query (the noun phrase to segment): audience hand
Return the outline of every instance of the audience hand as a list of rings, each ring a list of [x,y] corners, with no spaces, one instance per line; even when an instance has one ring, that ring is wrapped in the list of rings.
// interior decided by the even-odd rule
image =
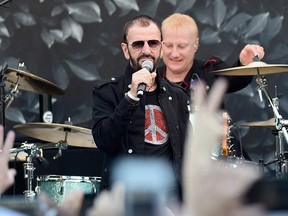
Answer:
[[[104,191],[100,194],[98,198],[95,199],[93,205],[87,212],[87,216],[125,216],[124,209],[125,191],[123,185],[121,184],[114,184],[111,191]]]
[[[79,190],[74,190],[76,191],[71,191],[66,194],[63,200],[63,201],[59,206],[53,201],[44,193],[42,193],[38,196],[39,202],[40,203],[39,210],[37,215],[41,216],[48,215],[69,216],[78,216],[80,212],[84,197],[83,191]]]
[[[231,168],[231,164],[221,161],[216,161],[211,159],[213,149],[215,145],[219,144],[222,132],[221,123],[217,117],[216,112],[222,100],[227,84],[222,80],[218,80],[214,85],[207,99],[205,97],[205,90],[199,83],[196,87],[194,98],[194,106],[205,107],[204,111],[199,110],[195,112],[195,121],[193,125],[193,131],[190,127],[188,134],[188,138],[186,142],[185,151],[183,173],[183,182],[184,204],[187,215],[223,216],[222,215],[236,216],[253,215],[263,215],[263,209],[258,206],[247,206],[242,203],[243,196],[249,186],[260,177],[259,173],[255,171],[255,167],[252,168],[244,165],[235,169]]]
[[[15,138],[15,134],[13,131],[9,131],[5,140],[4,142],[4,129],[2,125],[0,127],[0,149],[2,149],[2,152],[0,152],[0,195],[14,183],[14,178],[16,174],[16,170],[14,169],[9,169],[9,162],[10,150],[13,146]]]
[[[78,216],[80,212],[82,204],[84,199],[84,195],[82,191],[80,190],[76,190],[78,191],[72,191],[67,194],[64,199],[62,204],[59,206],[58,211],[58,215],[61,216]]]

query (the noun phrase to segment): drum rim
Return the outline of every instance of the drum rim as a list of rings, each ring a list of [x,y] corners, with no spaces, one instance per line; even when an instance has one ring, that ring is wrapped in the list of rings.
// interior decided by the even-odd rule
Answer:
[[[47,180],[55,181],[59,180],[66,181],[64,180],[79,181],[87,181],[92,180],[97,181],[101,180],[101,177],[93,176],[78,176],[62,175],[57,175],[52,174],[48,175],[38,175],[37,177],[37,181],[49,181]]]

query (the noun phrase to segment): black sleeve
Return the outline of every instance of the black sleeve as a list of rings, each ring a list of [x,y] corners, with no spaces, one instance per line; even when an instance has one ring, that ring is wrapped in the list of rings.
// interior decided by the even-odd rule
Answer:
[[[93,90],[93,123],[92,134],[96,144],[99,149],[105,152],[113,153],[118,151],[122,144],[123,135],[124,135],[132,115],[137,107],[135,104],[131,104],[119,90],[117,92],[117,88],[112,88],[108,85],[99,88],[95,86]]]
[[[251,82],[253,78],[253,76],[215,76],[215,78],[221,77],[225,78],[228,82],[228,86],[227,93],[230,93],[235,92],[244,88],[248,86]],[[207,61],[206,62],[204,66],[205,70],[210,72],[208,73],[210,73],[213,71],[229,68],[224,61],[219,58],[220,57],[213,56]],[[239,60],[233,64],[233,67],[240,66],[240,62]]]

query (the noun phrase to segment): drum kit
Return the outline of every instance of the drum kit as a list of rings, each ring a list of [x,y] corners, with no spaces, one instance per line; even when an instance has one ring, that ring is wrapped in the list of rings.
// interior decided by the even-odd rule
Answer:
[[[261,102],[264,100],[262,94],[263,92],[268,101],[269,105],[272,109],[274,116],[273,118],[263,121],[241,123],[240,126],[249,127],[256,127],[269,128],[275,132],[276,145],[275,154],[275,159],[269,162],[261,161],[257,165],[263,168],[274,163],[276,164],[276,177],[281,178],[287,175],[288,169],[288,152],[285,151],[285,147],[284,142],[288,143],[288,135],[287,131],[286,126],[288,126],[288,120],[284,119],[279,112],[279,100],[278,96],[272,98],[269,93],[265,75],[270,74],[274,74],[279,73],[288,72],[288,65],[282,64],[268,64],[261,61],[256,54],[250,64],[243,66],[225,69],[215,71],[211,72],[216,75],[227,76],[256,76],[256,82],[258,86],[258,91]]]
[[[14,130],[26,136],[39,140],[47,142],[46,143],[37,144],[24,142],[21,146],[10,150],[10,158],[16,160],[18,154],[25,153],[22,159],[24,162],[24,177],[27,183],[26,188],[28,189],[24,191],[25,198],[34,199],[36,195],[35,190],[37,194],[44,190],[50,198],[56,202],[61,202],[60,197],[73,188],[77,187],[87,193],[94,193],[98,190],[101,179],[98,177],[70,176],[59,176],[57,179],[56,176],[41,177],[37,177],[38,185],[34,191],[32,181],[34,179],[35,161],[46,166],[48,162],[43,156],[43,150],[48,149],[58,149],[58,153],[52,159],[56,159],[62,155],[62,150],[68,149],[68,146],[90,148],[96,148],[90,129],[74,126],[69,118],[64,124],[39,122],[19,124],[14,126]],[[45,95],[63,95],[65,91],[51,82],[21,69],[17,69],[9,68],[7,63],[3,63],[0,76],[1,87],[0,85],[1,103],[1,124],[4,125],[5,117],[5,111],[14,99],[19,90],[27,91]],[[54,183],[52,187],[61,184],[58,195],[49,193],[52,189],[50,183],[50,188],[47,188],[47,184],[44,182],[50,182],[49,179]],[[19,68],[24,68],[23,65],[19,64]]]

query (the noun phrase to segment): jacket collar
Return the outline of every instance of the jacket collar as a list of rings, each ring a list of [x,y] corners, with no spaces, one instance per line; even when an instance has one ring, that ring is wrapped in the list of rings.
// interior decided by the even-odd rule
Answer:
[[[182,81],[178,83],[177,84],[187,91],[189,90],[191,81],[193,74],[194,73],[199,70],[199,63],[195,60],[194,60],[192,68],[189,70],[183,81]],[[166,66],[162,66],[164,67],[159,68],[160,73],[162,78],[167,80],[166,75]]]

